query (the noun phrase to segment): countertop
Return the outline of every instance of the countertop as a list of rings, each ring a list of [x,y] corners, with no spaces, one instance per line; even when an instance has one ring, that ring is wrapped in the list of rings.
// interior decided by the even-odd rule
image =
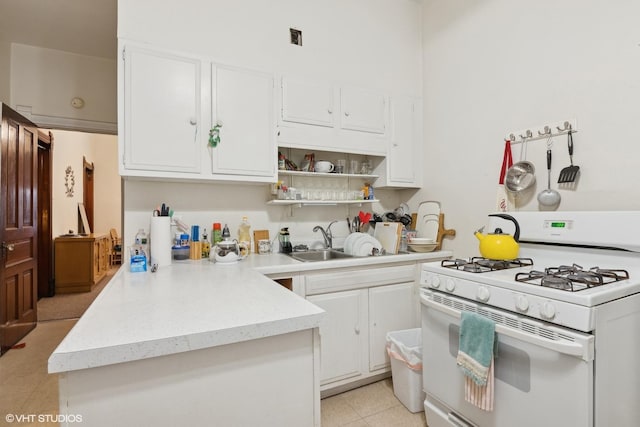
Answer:
[[[124,264],[48,359],[49,374],[108,365],[234,343],[318,327],[324,311],[301,297],[270,280],[265,275],[405,262],[413,262],[451,256],[451,251],[429,252],[315,262],[301,262],[281,254],[258,255],[254,254],[235,264],[223,265],[206,260],[174,262],[169,266],[160,267],[157,272],[131,273]]]

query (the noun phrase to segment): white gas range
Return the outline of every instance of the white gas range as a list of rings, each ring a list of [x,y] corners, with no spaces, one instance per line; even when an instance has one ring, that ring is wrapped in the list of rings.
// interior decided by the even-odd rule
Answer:
[[[520,258],[512,262],[498,262],[476,258],[424,264],[421,275],[421,292],[424,368],[425,408],[429,426],[537,426],[541,425],[610,426],[640,425],[640,321],[640,212],[511,212],[520,225]],[[498,339],[498,354],[495,360],[496,389],[494,412],[483,411],[464,401],[463,378],[455,363],[461,311],[476,312],[495,320]],[[489,228],[501,227],[507,233],[514,231],[511,222],[492,217]]]

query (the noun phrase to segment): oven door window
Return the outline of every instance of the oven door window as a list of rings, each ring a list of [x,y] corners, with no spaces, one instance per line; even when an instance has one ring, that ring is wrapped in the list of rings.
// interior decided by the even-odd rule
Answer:
[[[529,353],[511,345],[499,341],[498,354],[494,362],[494,374],[495,378],[523,392],[528,393],[531,389],[531,362]],[[457,357],[459,346],[459,334],[460,328],[458,324],[451,323],[449,326],[449,353],[454,359]]]
[[[593,403],[593,361],[585,361],[580,357],[566,354],[535,344],[534,340],[521,340],[498,332],[498,353],[494,361],[495,373],[494,412],[485,412],[464,400],[464,376],[456,363],[460,319],[438,310],[422,305],[423,356],[423,383],[428,401],[431,396],[443,403],[454,416],[460,416],[479,426],[502,426],[537,427],[545,425],[570,425],[591,426],[593,421],[592,407]],[[433,419],[433,425],[443,425]]]

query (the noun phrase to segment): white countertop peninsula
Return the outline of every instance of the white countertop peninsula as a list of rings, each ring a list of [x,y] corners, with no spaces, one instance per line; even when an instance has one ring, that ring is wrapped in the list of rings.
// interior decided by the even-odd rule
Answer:
[[[322,314],[321,309],[281,287],[274,285],[269,279],[239,263],[232,265],[219,265],[206,261],[196,261],[161,267],[154,273],[129,273],[124,265],[49,358],[49,373],[83,369],[217,346],[317,327]]]
[[[203,420],[213,425],[242,425],[256,421],[261,425],[319,425],[319,344],[318,327],[324,311],[267,278],[263,274],[299,273],[313,270],[420,261],[450,256],[449,251],[304,263],[281,254],[253,255],[235,265],[220,265],[206,260],[176,262],[153,273],[131,273],[123,266],[49,358],[49,373],[60,373],[60,414],[83,414],[83,419],[91,425],[156,425],[197,424]],[[281,411],[283,401],[287,401],[287,411]],[[159,410],[161,406],[171,407],[171,411]]]

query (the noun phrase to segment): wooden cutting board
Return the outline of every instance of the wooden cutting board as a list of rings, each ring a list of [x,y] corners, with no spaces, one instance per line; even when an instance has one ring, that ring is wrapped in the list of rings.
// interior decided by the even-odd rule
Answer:
[[[269,240],[269,230],[254,230],[253,235],[254,242],[254,246],[253,250],[255,254],[259,253],[258,247],[259,243],[259,240],[265,240],[263,239]]]
[[[374,237],[380,242],[383,249],[389,254],[397,254],[400,244],[402,229],[402,223],[386,222],[380,222],[375,225]]]

